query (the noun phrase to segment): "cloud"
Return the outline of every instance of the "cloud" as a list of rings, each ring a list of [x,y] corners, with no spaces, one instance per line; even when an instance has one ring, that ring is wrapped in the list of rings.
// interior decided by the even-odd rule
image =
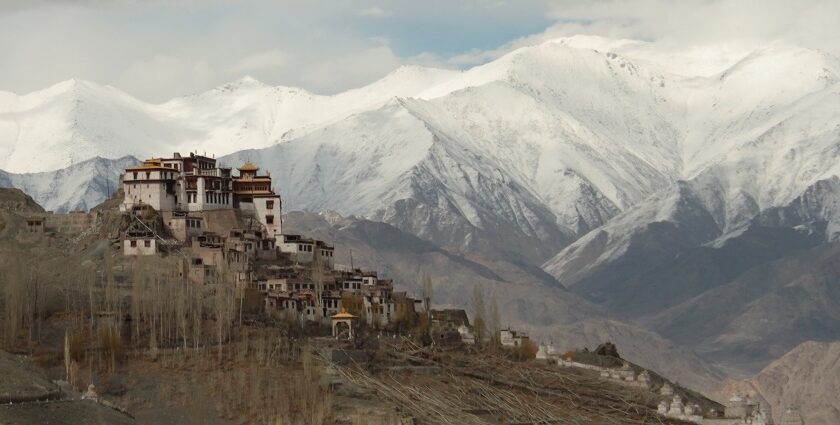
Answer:
[[[603,36],[639,39],[688,48],[701,45],[718,44],[766,44],[776,41],[784,41],[806,47],[816,48],[840,54],[840,28],[835,24],[840,14],[840,2],[821,0],[802,0],[794,2],[783,0],[682,0],[678,2],[663,0],[606,0],[591,2],[582,2],[566,0],[554,0],[549,14],[558,22],[546,31],[547,35],[597,34]]]
[[[580,35],[592,35],[618,39],[642,40],[651,43],[647,54],[668,56],[685,62],[685,70],[704,64],[710,70],[718,70],[732,63],[752,50],[780,41],[804,47],[818,49],[840,56],[840,27],[833,23],[840,14],[840,1],[807,0],[792,2],[781,0],[684,0],[677,2],[666,0],[603,0],[595,1],[551,0],[548,14],[555,22],[543,31],[517,38],[492,49],[471,49],[444,59],[447,65],[463,68],[488,62],[521,47],[539,44],[549,40]]]
[[[391,16],[391,12],[385,10],[377,6],[373,6],[368,8],[363,9],[358,12],[358,16],[364,17],[377,18],[383,18]]]
[[[213,68],[209,63],[198,60],[189,60],[171,56],[157,55],[148,59],[135,61],[128,65],[122,73],[117,77],[113,85],[119,88],[126,89],[133,93],[183,93],[200,92],[215,83],[214,79],[215,73]],[[169,96],[163,96],[156,100],[164,100]]]
[[[694,55],[727,53],[721,64],[753,47],[779,40],[840,54],[840,27],[834,22],[840,14],[840,2],[819,0],[685,0],[677,2],[662,0],[463,0],[435,0],[388,2],[383,9],[381,0],[314,2],[307,0],[176,0],[8,0],[0,2],[0,89],[23,93],[74,77],[115,86],[145,100],[157,101],[205,90],[248,75],[272,85],[298,86],[317,93],[329,94],[370,83],[403,64],[464,68],[485,63],[517,48],[579,33],[650,41],[660,50],[675,55],[690,52]]]
[[[346,85],[356,87],[371,82],[370,75],[382,76],[401,65],[404,61],[398,57],[386,46],[379,46],[319,61],[314,61],[307,67],[306,72],[301,74],[300,81],[302,86],[313,86],[322,87],[329,91],[338,91]],[[340,80],[335,77],[338,72],[343,73]]]
[[[278,70],[290,64],[290,60],[289,55],[277,49],[273,49],[247,56],[239,60],[231,69],[232,73],[242,75],[257,72]]]

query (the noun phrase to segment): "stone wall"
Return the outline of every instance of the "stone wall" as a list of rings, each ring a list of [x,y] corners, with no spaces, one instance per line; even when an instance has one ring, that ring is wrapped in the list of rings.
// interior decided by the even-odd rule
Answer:
[[[43,215],[44,221],[44,225],[47,231],[52,231],[62,233],[80,233],[94,226],[96,219],[96,213],[91,213],[74,212],[65,214],[53,214],[49,213]]]

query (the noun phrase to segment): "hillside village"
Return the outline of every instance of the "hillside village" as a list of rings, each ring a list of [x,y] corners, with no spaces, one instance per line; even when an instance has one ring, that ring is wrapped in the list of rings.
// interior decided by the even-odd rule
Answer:
[[[214,158],[195,154],[184,156],[176,153],[170,158],[156,158],[126,169],[120,181],[124,197],[119,210],[133,219],[131,227],[123,232],[123,255],[134,256],[170,254],[189,256],[188,277],[195,284],[206,284],[226,273],[232,276],[240,297],[257,291],[266,316],[291,317],[301,321],[329,322],[331,317],[346,309],[371,325],[385,326],[408,320],[422,301],[395,290],[392,280],[379,278],[376,272],[334,265],[334,246],[326,242],[283,232],[281,198],[273,189],[271,175],[261,175],[257,166],[249,162],[239,167],[234,174],[231,168],[219,165]]]
[[[620,394],[640,407],[627,417],[642,415],[643,419],[617,423],[646,423],[654,419],[663,423],[794,425],[803,423],[793,407],[776,423],[763,405],[745,396],[735,396],[722,405],[653,373],[621,359],[616,348],[608,343],[591,352],[585,349],[560,353],[553,344],[533,342],[526,333],[512,329],[490,329],[473,314],[473,324],[465,309],[432,309],[431,293],[418,298],[405,291],[395,291],[395,283],[374,271],[335,263],[335,246],[328,242],[284,231],[281,196],[274,190],[270,174],[261,174],[259,167],[249,161],[234,170],[205,155],[175,153],[172,157],[147,159],[142,164],[126,168],[120,180],[120,193],[109,203],[117,224],[108,232],[112,248],[126,260],[167,259],[178,265],[181,277],[195,287],[230,287],[229,296],[250,321],[261,324],[282,323],[313,324],[329,330],[329,338],[317,342],[322,357],[333,363],[333,379],[358,386],[373,385],[369,378],[344,367],[363,361],[393,365],[387,368],[418,375],[457,371],[459,375],[515,387],[512,377],[506,377],[512,363],[476,359],[476,349],[494,344],[520,362],[521,370],[582,378],[590,390],[607,398]],[[97,211],[62,214],[30,211],[24,214],[27,233],[61,233],[78,242],[102,228],[106,216]],[[404,400],[380,386],[380,397],[412,412],[411,423],[445,423],[423,418],[416,405],[408,409]],[[362,348],[369,337],[389,346],[388,360],[377,360]],[[513,417],[520,413],[483,408],[469,414],[473,417]],[[98,312],[99,321],[129,314],[116,310]],[[556,382],[540,386],[536,394],[557,394]],[[509,369],[494,379],[483,375],[483,368]],[[92,381],[86,398],[97,399]],[[453,419],[470,409],[453,408]],[[518,384],[533,391],[532,382]],[[429,337],[412,343],[422,334]]]
[[[193,253],[189,266],[189,279],[202,285],[226,269],[232,270],[237,290],[257,289],[262,297],[265,314],[271,316],[289,316],[301,321],[332,322],[334,337],[340,325],[352,336],[352,319],[362,316],[368,325],[385,326],[401,321],[410,322],[424,300],[411,298],[404,292],[395,292],[392,280],[379,279],[375,271],[335,268],[334,247],[326,242],[283,232],[280,196],[274,191],[270,175],[259,175],[259,167],[248,161],[237,169],[238,175],[233,174],[231,168],[218,165],[214,158],[191,153],[187,158],[175,152],[174,157],[149,159],[139,166],[127,168],[121,180],[124,198],[119,210],[133,216],[139,225],[125,232],[123,246],[124,255],[157,255],[158,240],[161,248],[187,244]],[[658,390],[662,398],[657,407],[658,414],[695,423],[768,425],[773,423],[767,410],[747,397],[733,396],[722,411],[703,410],[699,404],[683,400],[666,381]],[[617,369],[581,364],[558,355],[550,345],[540,345],[536,358],[545,361],[555,361],[562,366],[597,370],[601,377],[646,390],[652,390],[649,371],[635,372],[626,361]],[[216,215],[224,211],[233,211],[250,222],[247,228],[220,229]],[[142,218],[148,208],[159,213],[169,232],[178,242],[164,239]],[[529,342],[526,334],[503,328],[498,337],[502,346],[518,348]],[[463,317],[456,329],[463,343],[475,344],[475,337],[465,313],[456,311],[452,315]],[[438,329],[452,321],[440,319],[442,312],[433,312],[432,321]],[[792,425],[796,422],[786,417],[782,425]]]

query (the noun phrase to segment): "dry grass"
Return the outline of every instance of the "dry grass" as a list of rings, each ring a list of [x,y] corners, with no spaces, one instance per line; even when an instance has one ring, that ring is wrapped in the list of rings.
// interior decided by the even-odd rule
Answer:
[[[418,419],[419,423],[442,424],[529,423],[538,424],[637,424],[680,423],[663,419],[651,408],[652,400],[643,392],[604,382],[596,376],[532,362],[515,362],[493,355],[471,355],[460,352],[432,352],[403,343],[393,348],[402,361],[416,364],[440,366],[444,372],[441,376],[409,375],[384,372],[372,374],[357,367],[337,367],[338,372],[349,381],[364,388],[375,390],[380,397],[391,402]]]

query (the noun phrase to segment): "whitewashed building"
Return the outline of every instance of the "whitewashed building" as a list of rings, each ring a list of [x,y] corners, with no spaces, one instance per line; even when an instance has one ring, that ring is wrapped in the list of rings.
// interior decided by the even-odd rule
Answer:
[[[148,206],[159,212],[199,212],[232,209],[238,209],[251,215],[260,223],[267,234],[278,240],[282,233],[281,198],[273,189],[271,177],[267,175],[259,175],[259,168],[249,162],[238,168],[239,176],[233,176],[231,168],[218,165],[215,158],[193,154],[184,157],[177,153],[170,158],[155,158],[146,160],[143,164],[126,168],[121,178],[124,200],[120,207],[122,212],[128,212],[139,206]]]

